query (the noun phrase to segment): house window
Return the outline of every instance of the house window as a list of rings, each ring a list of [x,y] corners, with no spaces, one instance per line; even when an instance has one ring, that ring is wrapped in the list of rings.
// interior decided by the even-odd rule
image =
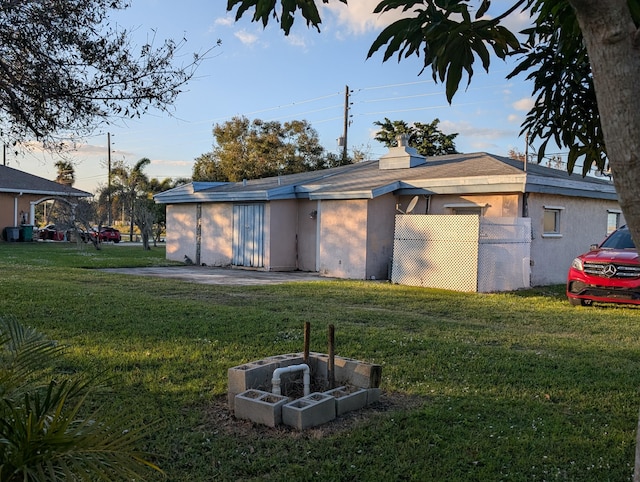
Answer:
[[[555,206],[544,206],[543,221],[543,236],[550,237],[561,236],[561,213],[564,208]]]
[[[476,215],[481,216],[482,214],[482,208],[478,207],[461,207],[457,208],[452,208],[452,210],[453,214],[460,215]]]
[[[614,231],[619,227],[620,227],[621,211],[613,210],[608,210],[607,217],[607,235],[611,234]]]
[[[484,210],[490,205],[486,204],[482,205],[471,203],[457,203],[453,204],[445,204],[444,207],[449,210],[450,214],[459,215],[476,215],[480,216],[484,215]]]

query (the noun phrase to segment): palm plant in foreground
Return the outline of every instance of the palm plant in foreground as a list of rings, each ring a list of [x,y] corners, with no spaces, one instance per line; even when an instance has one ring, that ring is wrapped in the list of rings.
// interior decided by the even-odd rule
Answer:
[[[130,420],[99,420],[97,410],[84,418],[82,412],[92,388],[91,380],[86,380],[81,377],[67,377],[59,381],[49,375],[46,369],[54,359],[63,353],[63,348],[35,330],[23,326],[16,321],[0,319],[0,481],[26,481],[141,480],[149,468],[160,471],[157,466],[145,459],[145,455],[134,448],[147,430],[131,427]]]

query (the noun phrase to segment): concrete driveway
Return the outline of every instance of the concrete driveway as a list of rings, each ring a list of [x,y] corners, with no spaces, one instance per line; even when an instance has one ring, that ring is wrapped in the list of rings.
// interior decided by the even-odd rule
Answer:
[[[335,279],[321,276],[317,273],[295,271],[289,272],[269,272],[240,269],[218,268],[202,266],[174,266],[168,267],[124,268],[116,268],[104,269],[103,271],[127,275],[151,276],[174,279],[196,283],[205,284],[236,285],[251,285],[280,284],[294,282],[325,281]]]

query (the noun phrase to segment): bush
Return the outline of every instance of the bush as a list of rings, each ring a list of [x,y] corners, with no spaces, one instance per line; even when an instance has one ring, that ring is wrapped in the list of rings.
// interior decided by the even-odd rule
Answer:
[[[0,480],[8,482],[17,481],[53,481],[143,479],[143,474],[150,469],[161,471],[158,467],[146,459],[146,455],[135,450],[135,445],[149,428],[133,428],[132,420],[101,420],[96,409],[87,416],[81,416],[89,396],[97,387],[94,380],[86,380],[81,376],[54,378],[50,369],[53,361],[63,353],[63,348],[42,334],[15,321],[0,319]]]

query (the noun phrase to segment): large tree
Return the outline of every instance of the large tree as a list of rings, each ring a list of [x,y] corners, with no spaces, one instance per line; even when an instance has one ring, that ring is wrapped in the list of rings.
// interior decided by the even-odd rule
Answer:
[[[130,33],[109,21],[109,12],[128,8],[128,0],[5,0],[0,3],[0,118],[0,138],[6,144],[35,139],[54,147],[61,136],[82,135],[89,133],[98,123],[120,117],[138,117],[151,107],[167,111],[184,85],[191,79],[203,56],[195,55],[182,65],[174,65],[175,57],[185,41],[166,40],[155,47],[152,41],[135,50]]]
[[[382,31],[369,50],[369,57],[382,50],[385,61],[397,56],[398,61],[415,55],[423,58],[423,70],[430,68],[433,78],[445,84],[447,99],[451,102],[465,74],[470,83],[477,61],[488,71],[492,54],[503,60],[510,55],[521,55],[520,62],[512,74],[525,73],[534,80],[535,103],[522,128],[531,132],[531,140],[538,138],[542,140],[541,156],[550,139],[569,150],[569,170],[573,169],[576,159],[583,158],[584,173],[594,164],[602,170],[609,163],[620,204],[636,244],[640,246],[640,113],[640,32],[640,1],[630,0],[514,0],[508,9],[490,18],[485,15],[490,6],[490,0],[381,0],[374,13],[402,10],[404,16]],[[321,22],[316,0],[282,0],[277,8],[275,0],[227,0],[228,11],[237,8],[236,20],[252,9],[254,20],[267,24],[272,17],[279,21],[285,35],[289,33],[298,10],[308,25],[318,28]],[[523,33],[529,38],[522,43],[503,23],[510,14],[520,10],[530,13],[533,25]]]
[[[276,121],[250,120],[243,116],[214,126],[213,133],[215,140],[213,151],[199,156],[193,166],[193,181],[229,181],[236,182],[246,179],[254,179],[321,169],[332,166],[335,161],[324,150],[320,144],[317,132],[305,121],[296,120],[282,124]]]
[[[430,123],[424,123],[416,122],[410,125],[403,121],[392,121],[385,117],[384,121],[377,121],[373,123],[381,129],[376,134],[375,139],[383,144],[387,147],[395,147],[398,143],[397,139],[399,135],[404,134],[408,136],[408,145],[416,149],[418,153],[424,156],[431,156],[451,154],[457,153],[454,140],[458,134],[445,134],[440,131],[438,127],[440,121],[436,118]]]

